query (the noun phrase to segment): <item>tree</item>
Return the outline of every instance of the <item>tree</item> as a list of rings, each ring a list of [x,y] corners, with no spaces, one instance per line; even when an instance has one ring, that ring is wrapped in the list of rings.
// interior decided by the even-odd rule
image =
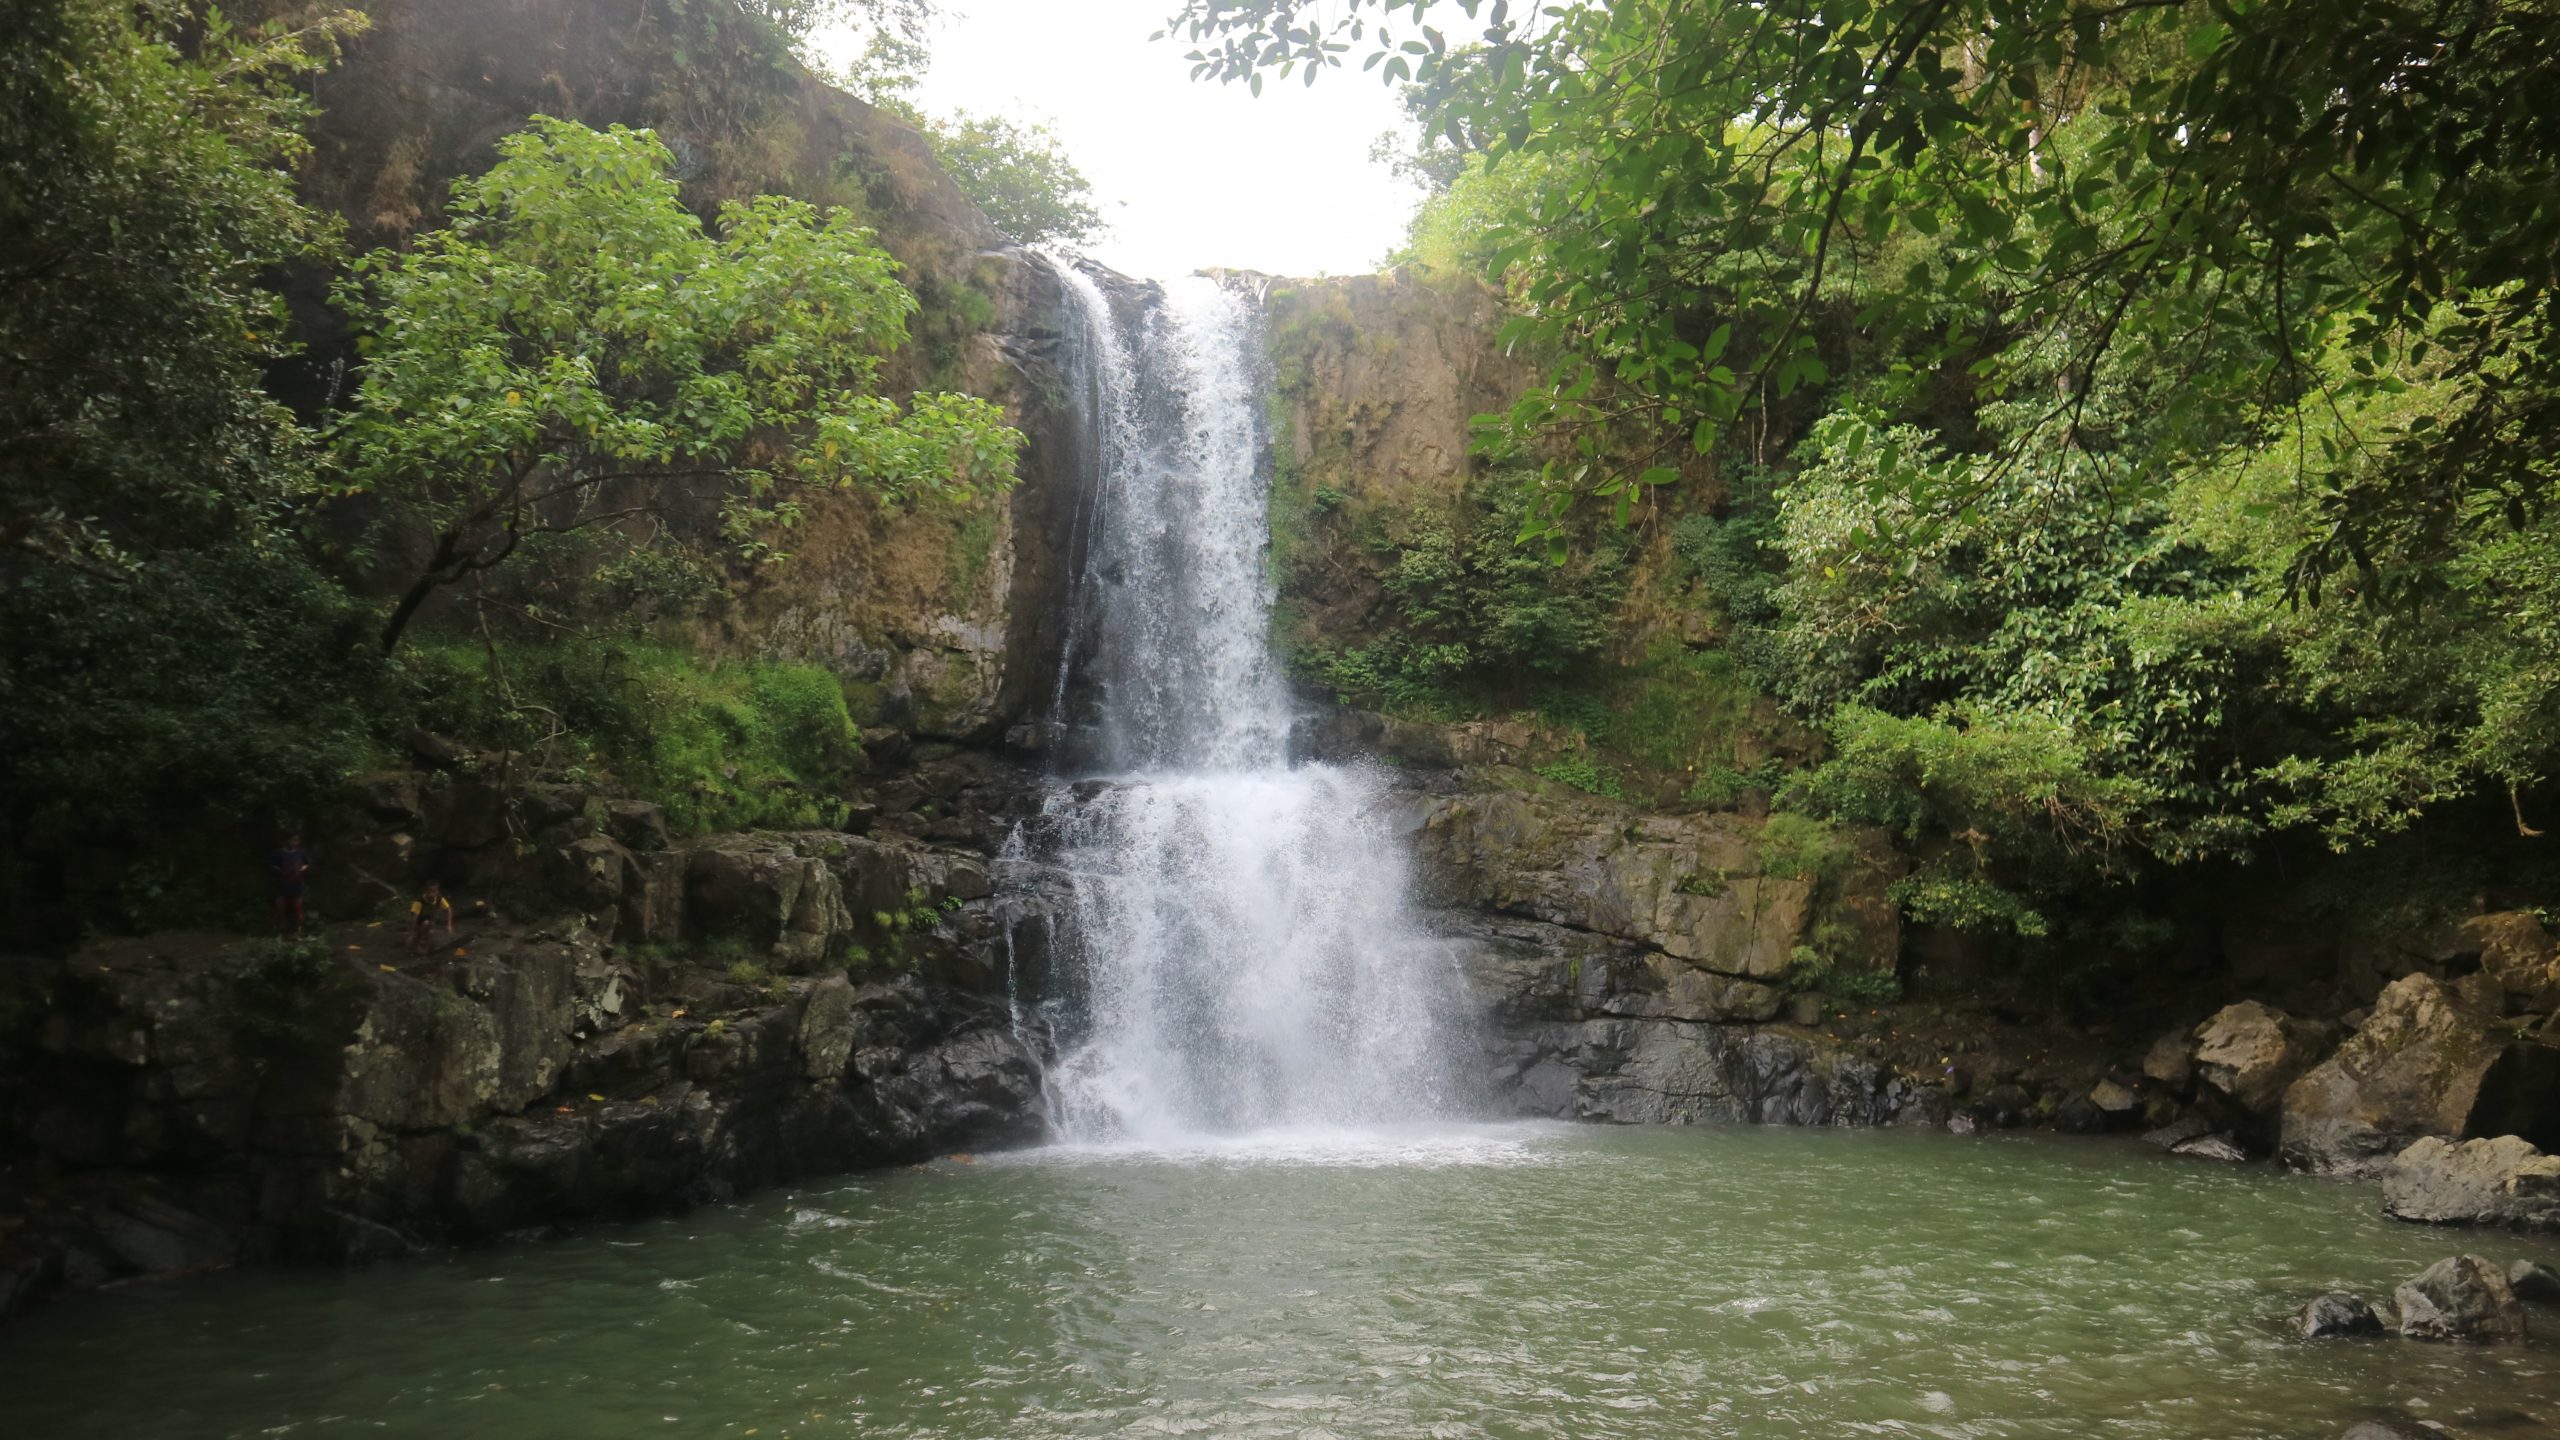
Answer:
[[[724,534],[747,555],[770,554],[773,529],[794,523],[810,487],[862,485],[891,496],[965,501],[1011,484],[1019,438],[992,403],[959,394],[918,394],[906,407],[873,392],[882,358],[903,342],[915,299],[894,277],[895,263],[850,216],[773,195],[723,208],[716,237],[679,203],[668,150],[652,134],[543,118],[501,142],[497,165],[456,185],[452,225],[404,251],[380,250],[362,259],[340,296],[363,330],[363,381],[335,432],[352,490],[372,497],[381,547],[416,567],[380,632],[387,651],[436,589],[499,568],[531,537],[576,532],[638,547],[663,529],[647,523],[691,496],[717,504]]]
[[[1985,394],[2043,399],[2036,424],[2011,428],[2015,459],[2089,444],[2081,401],[2128,349],[2182,373],[2157,436],[2174,447],[2204,429],[2263,425],[2388,385],[2394,356],[2413,353],[2476,381],[2458,410],[2425,427],[2349,438],[2389,463],[2313,462],[2326,522],[2307,542],[2295,578],[2306,591],[2342,568],[2368,590],[2384,585],[2390,555],[2424,550],[2451,527],[2529,523],[2549,501],[2560,412],[2560,274],[2548,239],[2560,217],[2560,110],[2529,102],[2560,69],[2560,15],[2536,0],[2221,4],[2103,0],[1611,0],[1514,7],[1505,0],[1188,0],[1170,26],[1196,42],[1195,75],[1245,81],[1337,68],[1365,48],[1364,67],[1432,94],[1435,128],[1494,163],[1544,154],[1576,177],[1517,216],[1493,258],[1524,308],[1513,338],[1561,355],[1551,379],[1495,426],[1500,441],[1562,443],[1549,514],[1581,492],[1619,498],[1677,479],[1677,449],[1708,453],[1739,414],[1829,377],[1818,331],[1853,274],[1892,267],[1857,298],[1863,327],[1913,369],[1956,369]],[[1772,251],[1794,262],[1753,287],[1711,284],[1717,256]],[[2320,375],[2314,357],[2334,339],[2365,352],[2342,382]],[[1481,31],[1455,42],[1428,21],[1461,14]],[[1923,530],[1966,498],[1940,495],[1912,519]]]
[[[286,260],[325,252],[335,239],[334,223],[296,203],[290,169],[306,148],[298,127],[308,108],[287,83],[321,66],[361,20],[343,16],[303,29],[241,34],[212,15],[190,53],[179,48],[188,12],[176,3],[12,0],[0,19],[0,265],[0,565],[83,568],[105,577],[137,574],[157,550],[268,521],[300,498],[299,433],[288,412],[260,390],[260,366],[285,353],[283,304],[261,278]]]
[[[1107,228],[1093,201],[1090,183],[1071,161],[1054,133],[1045,125],[1019,123],[996,116],[973,116],[962,110],[946,118],[927,118],[921,122],[939,160],[963,190],[1001,231],[1026,245],[1090,243]]]
[[[353,16],[247,34],[180,5],[112,0],[0,0],[0,755],[0,948],[61,943],[85,927],[149,920],[200,925],[220,912],[217,871],[196,860],[185,875],[165,857],[275,822],[348,767],[363,746],[371,670],[340,643],[347,602],[307,555],[295,522],[316,497],[308,435],[261,389],[261,366],[285,352],[283,305],[262,280],[280,262],[330,251],[334,226],[295,201],[292,172],[308,107],[293,86],[362,23]]]

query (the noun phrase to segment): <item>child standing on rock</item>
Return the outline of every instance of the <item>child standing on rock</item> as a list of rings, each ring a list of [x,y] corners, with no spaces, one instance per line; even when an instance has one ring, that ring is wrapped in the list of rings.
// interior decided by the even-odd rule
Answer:
[[[432,929],[440,923],[446,940],[451,940],[454,927],[454,914],[451,902],[442,894],[440,883],[431,881],[411,905],[410,948],[413,954],[425,955],[429,949]]]

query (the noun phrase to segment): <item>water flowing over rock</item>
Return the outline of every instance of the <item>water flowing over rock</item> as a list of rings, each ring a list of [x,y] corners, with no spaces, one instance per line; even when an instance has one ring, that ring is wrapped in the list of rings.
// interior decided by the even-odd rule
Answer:
[[[1060,962],[1062,1057],[1049,1078],[1058,1131],[1071,1139],[1155,1138],[1280,1126],[1333,1126],[1430,1117],[1446,1109],[1448,964],[1408,911],[1403,851],[1373,780],[1359,769],[1288,762],[1289,703],[1267,645],[1271,588],[1264,570],[1266,481],[1255,308],[1241,293],[1206,277],[1177,282],[1137,301],[1132,325],[1093,279],[1070,269],[1066,287],[1079,301],[1099,454],[1069,659],[1057,709],[1065,762],[1108,778],[1054,789],[1037,846],[1065,874],[1071,897]]]

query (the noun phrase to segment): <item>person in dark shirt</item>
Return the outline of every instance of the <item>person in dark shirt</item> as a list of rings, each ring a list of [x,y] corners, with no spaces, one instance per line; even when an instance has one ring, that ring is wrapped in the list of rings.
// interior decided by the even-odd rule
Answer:
[[[279,931],[298,935],[304,927],[304,900],[310,860],[298,834],[286,834],[281,847],[267,858],[274,877],[274,909]]]

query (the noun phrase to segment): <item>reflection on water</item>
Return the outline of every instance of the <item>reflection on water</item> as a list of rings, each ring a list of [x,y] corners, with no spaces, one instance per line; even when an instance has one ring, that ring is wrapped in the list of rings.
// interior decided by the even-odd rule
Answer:
[[[2537,1313],[2545,1337],[2520,1350],[2289,1339],[2276,1322],[2299,1299],[2337,1285],[2373,1296],[2454,1248],[2560,1263],[2552,1242],[2396,1225],[2376,1216],[2372,1192],[2088,1142],[1841,1131],[1609,1131],[1524,1126],[1050,1150],[892,1172],[584,1238],[335,1277],[258,1273],[73,1298],[0,1338],[9,1435],[996,1436],[1983,1437],[2324,1438],[2358,1417],[2405,1410],[2476,1436],[2551,1435],[2560,1424],[2560,1313]]]

